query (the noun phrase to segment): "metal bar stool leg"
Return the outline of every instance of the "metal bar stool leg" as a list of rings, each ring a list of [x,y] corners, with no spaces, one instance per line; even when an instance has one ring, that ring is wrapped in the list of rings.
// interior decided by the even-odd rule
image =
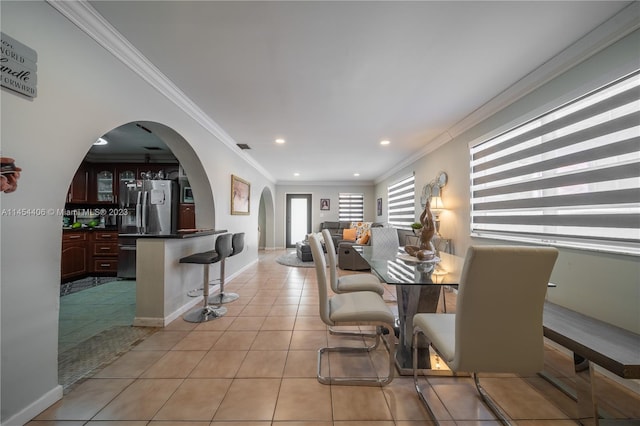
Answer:
[[[239,295],[236,293],[229,293],[225,292],[224,288],[225,280],[225,260],[227,259],[222,259],[220,268],[220,290],[218,294],[212,295],[209,299],[209,304],[216,305],[223,304],[232,302],[238,299]]]
[[[204,269],[203,296],[203,306],[195,308],[183,316],[184,321],[196,323],[200,323],[212,320],[221,317],[227,313],[227,308],[221,306],[217,307],[209,306],[209,269],[211,264],[208,263],[203,265]]]

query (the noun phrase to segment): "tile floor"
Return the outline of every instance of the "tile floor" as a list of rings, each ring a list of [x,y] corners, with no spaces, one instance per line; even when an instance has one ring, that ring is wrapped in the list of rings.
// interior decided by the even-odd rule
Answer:
[[[426,411],[419,403],[410,377],[397,377],[388,387],[380,388],[320,385],[316,379],[316,351],[321,345],[334,344],[348,338],[331,336],[317,315],[317,291],[314,268],[288,268],[273,261],[282,252],[274,251],[262,254],[259,262],[228,283],[228,290],[238,292],[242,298],[228,306],[229,312],[225,317],[202,324],[187,323],[180,319],[152,335],[91,377],[81,382],[61,400],[37,416],[28,426],[126,425],[126,426],[413,426],[431,424]],[[491,375],[483,379],[486,388],[519,426],[572,425],[571,412],[576,404],[538,376]],[[430,377],[428,392],[444,425],[497,425],[496,421],[478,399],[471,378]],[[639,396],[603,378],[598,383],[602,390],[601,403],[614,416],[640,416]],[[546,368],[560,377],[571,375],[572,363],[564,353],[548,346],[546,350]],[[350,366],[350,359],[332,357],[330,366],[333,373]],[[372,355],[372,364],[378,366],[384,357],[384,347]],[[385,298],[393,298],[391,287]],[[448,306],[453,297],[447,297]]]

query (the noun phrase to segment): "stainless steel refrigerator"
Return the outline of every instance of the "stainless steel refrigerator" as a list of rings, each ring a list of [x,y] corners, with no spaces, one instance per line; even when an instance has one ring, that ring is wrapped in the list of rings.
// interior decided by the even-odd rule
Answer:
[[[177,187],[177,182],[169,180],[137,180],[121,182],[119,197],[120,201],[119,231],[118,278],[135,278],[136,240],[140,235],[168,235],[176,232],[177,224],[179,193]]]

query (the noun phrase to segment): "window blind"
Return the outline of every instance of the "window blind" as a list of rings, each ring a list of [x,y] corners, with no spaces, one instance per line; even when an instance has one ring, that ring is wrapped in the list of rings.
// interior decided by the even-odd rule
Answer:
[[[415,220],[415,176],[412,175],[388,187],[388,221],[390,226],[401,229],[411,229],[410,226]]]
[[[471,148],[471,233],[475,236],[544,243],[555,245],[640,255],[640,70],[621,79]]]
[[[360,193],[339,193],[339,221],[346,221],[355,222],[364,220],[364,194]]]

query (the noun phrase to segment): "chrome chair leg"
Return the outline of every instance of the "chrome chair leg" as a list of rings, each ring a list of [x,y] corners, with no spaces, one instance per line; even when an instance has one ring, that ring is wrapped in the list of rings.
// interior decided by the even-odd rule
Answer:
[[[388,350],[388,357],[389,361],[388,370],[388,375],[384,377],[333,377],[323,376],[322,371],[322,355],[325,353],[335,352],[344,353],[368,353],[374,350],[379,346],[382,337],[384,326],[376,326],[375,342],[372,345],[360,348],[348,347],[325,347],[318,350],[317,365],[317,378],[320,383],[324,384],[347,385],[372,386],[385,386],[391,382],[395,375],[395,366],[394,364],[395,350]],[[387,344],[391,347],[395,348],[395,344]]]

